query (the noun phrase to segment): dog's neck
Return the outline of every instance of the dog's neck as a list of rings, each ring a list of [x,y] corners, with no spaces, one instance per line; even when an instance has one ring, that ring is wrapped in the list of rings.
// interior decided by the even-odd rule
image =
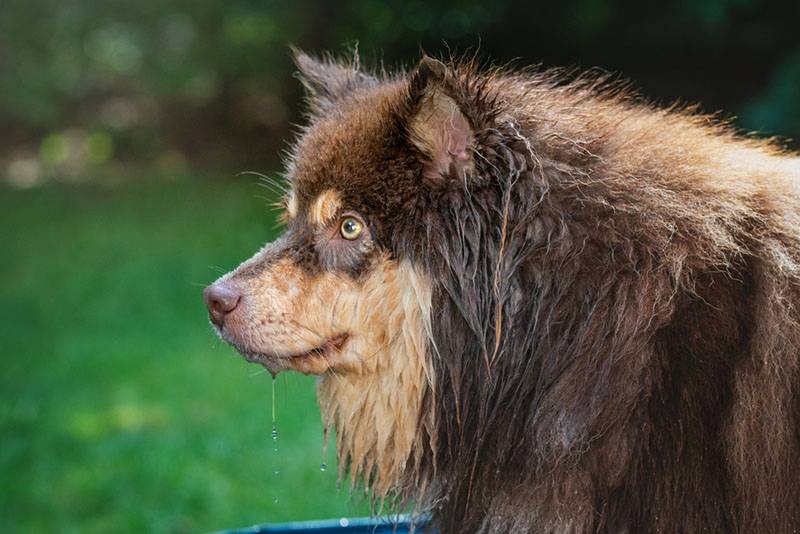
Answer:
[[[434,445],[429,436],[433,436],[433,413],[422,413],[425,390],[432,387],[434,382],[429,361],[431,292],[429,283],[406,262],[397,265],[390,287],[385,288],[384,309],[366,312],[385,314],[386,332],[371,332],[370,335],[384,338],[381,348],[364,361],[362,372],[337,373],[334,369],[323,376],[318,387],[318,398],[326,431],[335,429],[340,475],[349,467],[351,484],[360,478],[369,484],[376,498],[381,499],[390,494],[403,494],[414,478],[413,474],[418,470],[423,449]]]

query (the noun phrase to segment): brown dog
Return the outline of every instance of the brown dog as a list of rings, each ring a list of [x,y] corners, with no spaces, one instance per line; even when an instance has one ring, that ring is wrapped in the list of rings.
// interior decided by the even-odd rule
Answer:
[[[796,532],[800,523],[800,159],[772,143],[738,136],[730,127],[686,109],[659,109],[600,79],[568,80],[549,72],[482,71],[467,63],[444,63],[425,57],[411,74],[369,74],[351,65],[297,54],[296,59],[309,93],[310,122],[295,146],[287,171],[291,186],[286,202],[286,233],[205,291],[211,319],[220,335],[247,357],[274,372],[293,370],[320,375],[319,399],[325,424],[336,428],[339,463],[366,482],[378,497],[392,496],[431,513],[441,532]]]

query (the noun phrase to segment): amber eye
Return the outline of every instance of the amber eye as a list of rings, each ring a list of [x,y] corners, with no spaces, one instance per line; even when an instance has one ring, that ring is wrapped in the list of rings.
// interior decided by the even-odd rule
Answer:
[[[340,233],[343,238],[347,240],[354,240],[359,237],[363,230],[363,224],[357,219],[353,217],[347,217],[342,220],[340,227]]]

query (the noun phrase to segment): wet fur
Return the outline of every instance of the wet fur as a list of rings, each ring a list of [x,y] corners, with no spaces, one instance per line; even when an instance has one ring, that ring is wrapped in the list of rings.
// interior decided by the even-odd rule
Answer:
[[[374,327],[392,333],[368,359],[371,368],[355,373],[332,372],[319,382],[318,395],[326,431],[337,429],[336,444],[340,462],[340,475],[348,468],[353,485],[360,476],[379,499],[398,493],[410,493],[416,489],[397,487],[405,472],[413,472],[419,469],[423,451],[431,444],[434,416],[431,405],[422,410],[424,392],[433,388],[433,378],[427,354],[428,344],[426,325],[429,320],[430,288],[424,280],[420,280],[407,263],[372,274],[364,291],[376,295],[372,301],[365,299],[359,319],[365,323],[374,322],[375,306],[384,307],[389,312],[379,315],[381,323]]]
[[[482,70],[470,62],[450,62],[442,69],[425,62],[409,74],[364,74],[356,64],[315,59],[300,53],[297,60],[310,95],[310,118],[288,164],[295,204],[306,205],[331,188],[344,204],[366,215],[377,248],[407,268],[428,295],[393,317],[386,328],[407,339],[385,355],[399,362],[414,361],[424,345],[424,363],[385,367],[364,389],[332,374],[324,376],[319,396],[325,420],[337,428],[340,461],[365,477],[381,495],[389,491],[431,514],[441,532],[795,532],[800,522],[800,160],[771,142],[745,138],[715,119],[687,109],[660,109],[597,77],[565,77],[562,73]],[[438,137],[417,131],[427,101],[450,114],[461,113],[468,128],[469,162],[456,150],[434,156],[428,152]],[[405,437],[389,448],[381,431],[394,425]],[[419,294],[407,280],[395,300]],[[368,271],[351,270],[348,275],[356,281],[368,279]]]
[[[435,283],[436,333],[439,406],[455,406],[459,419],[439,415],[438,469],[449,502],[438,516],[444,531],[631,532],[790,532],[800,528],[800,451],[798,390],[800,257],[797,159],[790,160],[768,143],[739,138],[713,120],[677,110],[660,110],[582,81],[564,85],[546,77],[484,76],[462,67],[453,81],[473,96],[465,104],[478,138],[476,183],[443,205],[432,242],[437,250],[427,261]]]

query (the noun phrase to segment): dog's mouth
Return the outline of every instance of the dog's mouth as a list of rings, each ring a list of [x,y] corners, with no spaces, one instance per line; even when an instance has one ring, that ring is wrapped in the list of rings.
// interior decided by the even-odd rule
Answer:
[[[348,339],[350,334],[342,333],[329,338],[319,345],[307,351],[294,353],[268,352],[256,352],[237,346],[237,350],[244,356],[247,361],[260,364],[267,368],[270,372],[275,373],[282,370],[290,369],[311,374],[320,374],[332,366],[332,359],[341,352]]]

